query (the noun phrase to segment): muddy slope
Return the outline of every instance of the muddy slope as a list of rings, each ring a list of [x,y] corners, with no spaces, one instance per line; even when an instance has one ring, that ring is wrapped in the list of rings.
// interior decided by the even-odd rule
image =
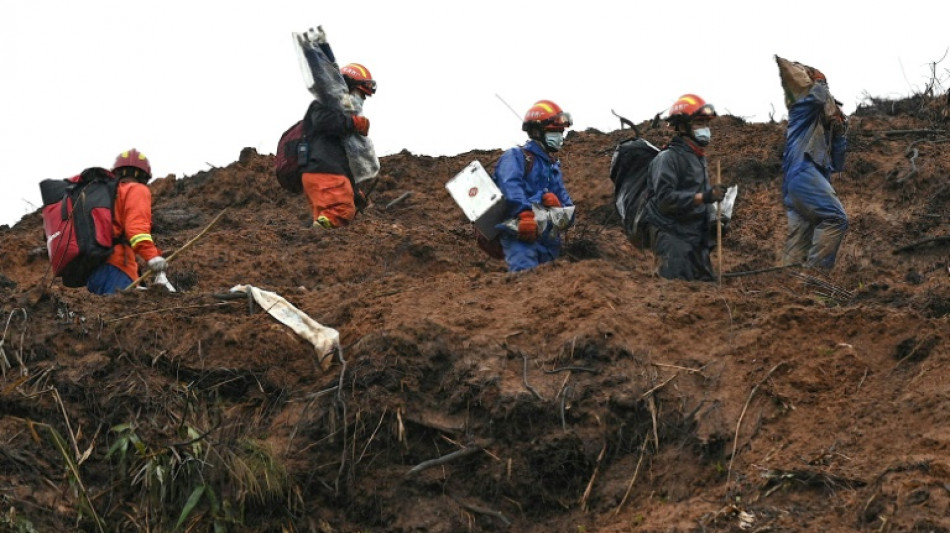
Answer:
[[[431,158],[404,152],[384,158],[371,205],[350,228],[331,233],[314,233],[304,197],[286,195],[271,176],[272,156],[245,149],[234,164],[184,178],[153,181],[155,237],[161,248],[175,251],[227,208],[218,224],[169,268],[178,294],[155,288],[104,299],[47,279],[42,223],[37,213],[0,230],[0,366],[0,531],[153,531],[188,530],[356,532],[555,531],[949,531],[950,396],[944,376],[950,369],[950,242],[950,161],[941,101],[900,102],[908,108],[874,102],[851,117],[849,169],[834,179],[852,222],[837,267],[828,278],[812,272],[775,271],[725,278],[722,286],[662,280],[653,275],[652,256],[627,244],[612,206],[607,170],[611,148],[630,130],[571,132],[562,155],[568,185],[579,209],[561,261],[515,277],[476,248],[470,228],[442,185],[475,157],[488,164],[500,151]],[[753,124],[728,116],[717,119],[709,158],[724,182],[739,184],[740,198],[721,258],[725,272],[749,272],[775,266],[786,228],[779,196],[784,124]],[[340,331],[344,350],[329,371],[319,370],[311,346],[246,301],[216,298],[239,283],[276,291],[315,319]],[[661,144],[669,132],[648,129],[644,135]]]

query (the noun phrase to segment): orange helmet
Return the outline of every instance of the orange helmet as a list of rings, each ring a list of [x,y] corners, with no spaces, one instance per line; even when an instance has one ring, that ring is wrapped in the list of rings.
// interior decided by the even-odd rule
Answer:
[[[704,99],[694,94],[685,94],[678,98],[671,107],[668,114],[667,121],[673,124],[678,123],[688,123],[695,118],[705,117],[710,118],[718,116],[712,104],[707,104]]]
[[[522,130],[527,132],[532,129],[537,128],[549,131],[561,131],[573,125],[572,119],[570,114],[565,112],[555,103],[549,100],[540,100],[532,105],[526,113],[523,121]]]
[[[151,169],[149,161],[146,156],[137,150],[133,148],[119,154],[116,158],[113,168],[113,172],[119,177],[132,177],[144,183],[146,183],[151,177]]]
[[[340,71],[348,87],[351,91],[354,87],[367,96],[372,96],[376,91],[376,83],[369,71],[365,66],[357,63],[351,63],[342,67]]]

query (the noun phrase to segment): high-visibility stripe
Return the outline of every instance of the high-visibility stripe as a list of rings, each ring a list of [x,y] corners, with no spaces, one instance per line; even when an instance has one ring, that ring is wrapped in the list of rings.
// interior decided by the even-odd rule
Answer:
[[[130,246],[134,247],[141,242],[146,241],[153,241],[151,234],[139,234],[134,236],[130,240]]]

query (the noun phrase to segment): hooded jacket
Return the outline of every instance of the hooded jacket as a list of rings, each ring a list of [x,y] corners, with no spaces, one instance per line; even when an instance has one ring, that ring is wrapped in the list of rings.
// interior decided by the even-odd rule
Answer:
[[[646,206],[646,221],[659,230],[671,233],[683,238],[700,238],[708,236],[708,204],[696,205],[694,200],[695,194],[705,192],[709,187],[706,158],[691,147],[683,136],[675,136],[671,140],[667,148],[659,153],[651,162],[650,169],[649,199]]]

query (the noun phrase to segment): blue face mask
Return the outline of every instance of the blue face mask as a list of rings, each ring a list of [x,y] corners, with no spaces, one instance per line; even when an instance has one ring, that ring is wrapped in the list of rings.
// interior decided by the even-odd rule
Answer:
[[[695,141],[701,146],[707,146],[711,139],[711,131],[709,127],[696,128],[692,130],[692,135]]]
[[[545,132],[543,139],[544,146],[550,151],[555,152],[560,150],[563,145],[564,140],[563,136],[563,132]]]

